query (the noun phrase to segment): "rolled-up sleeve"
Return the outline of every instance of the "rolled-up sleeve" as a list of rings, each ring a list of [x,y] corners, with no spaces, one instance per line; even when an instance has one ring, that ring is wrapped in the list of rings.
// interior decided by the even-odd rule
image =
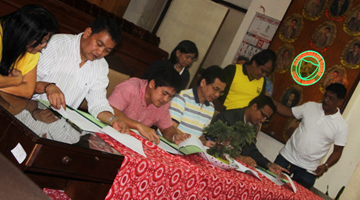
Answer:
[[[100,112],[106,111],[110,112],[113,114],[114,112],[108,101],[106,97],[106,89],[108,85],[109,81],[108,76],[109,70],[107,65],[106,63],[106,67],[102,67],[99,71],[99,74],[97,78],[92,85],[87,95],[86,94],[86,99],[88,103],[88,110],[91,115],[95,117],[97,117]]]

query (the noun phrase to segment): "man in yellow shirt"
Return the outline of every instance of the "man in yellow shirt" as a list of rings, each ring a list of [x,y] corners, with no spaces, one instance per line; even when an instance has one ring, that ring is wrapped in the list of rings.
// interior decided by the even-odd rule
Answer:
[[[265,94],[266,89],[265,86],[265,80],[264,78],[274,71],[274,65],[276,61],[276,56],[275,52],[269,49],[266,49],[258,53],[253,56],[250,61],[243,64],[229,65],[224,69],[230,83],[226,88],[223,96],[219,97],[220,102],[225,106],[227,110],[241,108],[246,107],[252,99],[261,94]]]

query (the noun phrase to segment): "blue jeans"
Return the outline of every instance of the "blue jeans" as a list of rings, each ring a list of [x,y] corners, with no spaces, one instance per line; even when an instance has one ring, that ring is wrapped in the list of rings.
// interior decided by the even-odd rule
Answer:
[[[275,160],[274,163],[275,163],[286,169],[290,172],[289,176],[293,175],[292,179],[306,188],[310,189],[314,184],[316,179],[316,176],[308,172],[304,169],[295,165],[294,165],[288,161],[282,156],[279,154]]]

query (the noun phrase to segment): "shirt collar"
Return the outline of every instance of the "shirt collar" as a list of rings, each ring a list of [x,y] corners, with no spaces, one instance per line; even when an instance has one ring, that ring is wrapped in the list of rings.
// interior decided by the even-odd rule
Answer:
[[[200,104],[199,97],[197,91],[198,86],[197,86],[192,89],[194,94],[195,102]],[[210,106],[210,103],[207,101],[206,101],[203,103],[207,106]]]
[[[79,33],[81,34],[78,34],[76,38],[76,42],[74,48],[75,46],[75,52],[76,60],[80,67],[81,61],[81,56],[80,47],[80,43],[83,33]]]
[[[183,67],[181,71],[180,70],[179,74],[182,75],[183,71],[184,73],[185,67]],[[175,69],[175,64],[174,67]]]
[[[242,66],[243,72],[244,75],[248,76],[248,71],[247,73],[246,65],[243,64]]]
[[[149,107],[155,107],[154,103],[153,105],[152,103],[147,106],[146,104],[145,97],[146,89],[148,85],[148,81],[146,80],[140,79],[140,82],[142,82],[141,85],[141,87],[139,91],[139,94],[141,101],[142,106],[146,107],[144,108]]]
[[[242,64],[243,74],[247,76],[249,81],[252,81],[256,79],[253,79],[251,80],[248,74],[247,69],[245,64]]]
[[[325,112],[322,107],[322,103],[319,103],[320,108],[322,111],[322,116],[325,117],[323,116],[328,116],[334,119],[335,118],[339,116],[341,116],[341,114],[339,108],[337,108],[337,112],[333,114],[327,115],[325,115]]]

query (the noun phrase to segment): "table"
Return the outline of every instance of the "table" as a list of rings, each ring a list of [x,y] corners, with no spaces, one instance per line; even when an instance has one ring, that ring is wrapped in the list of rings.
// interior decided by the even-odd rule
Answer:
[[[35,101],[24,100],[0,92],[0,151],[12,162],[36,183],[44,189],[45,193],[54,199],[155,199],[295,199],[309,199],[313,200],[322,199],[295,182],[298,190],[296,194],[292,192],[289,185],[279,186],[259,174],[263,181],[261,181],[250,175],[233,170],[227,171],[217,168],[195,154],[186,156],[172,155],[159,148],[154,144],[134,133],[131,134],[142,142],[146,158],[131,150],[107,135],[99,133],[95,135],[81,135],[62,119],[54,123],[44,123],[34,120],[30,111]],[[11,151],[17,144],[21,144],[27,155],[23,162],[18,162]],[[42,110],[41,104],[35,102],[36,108]],[[59,132],[58,127],[62,127]]]
[[[116,175],[122,164],[124,157],[95,134],[91,133],[81,133],[63,119],[59,119],[54,122],[46,122],[34,119],[30,110],[34,109],[51,115],[43,115],[55,118],[55,115],[43,105],[35,101],[24,99],[0,92],[0,152],[11,162],[39,186],[48,188],[64,190],[67,195],[74,199],[104,199],[110,188]]]
[[[115,179],[106,199],[192,199],[269,199],[293,199],[310,200],[323,199],[295,182],[298,192],[293,194],[289,185],[279,186],[259,174],[263,181],[261,181],[250,175],[233,170],[227,171],[217,168],[195,154],[186,156],[174,155],[169,154],[152,143],[133,133],[133,136],[141,140],[146,154],[147,158],[141,156],[123,145],[107,135],[98,133],[98,136],[108,143],[125,156],[123,164]],[[54,199],[60,199],[61,192],[52,190],[46,190],[45,192]]]

